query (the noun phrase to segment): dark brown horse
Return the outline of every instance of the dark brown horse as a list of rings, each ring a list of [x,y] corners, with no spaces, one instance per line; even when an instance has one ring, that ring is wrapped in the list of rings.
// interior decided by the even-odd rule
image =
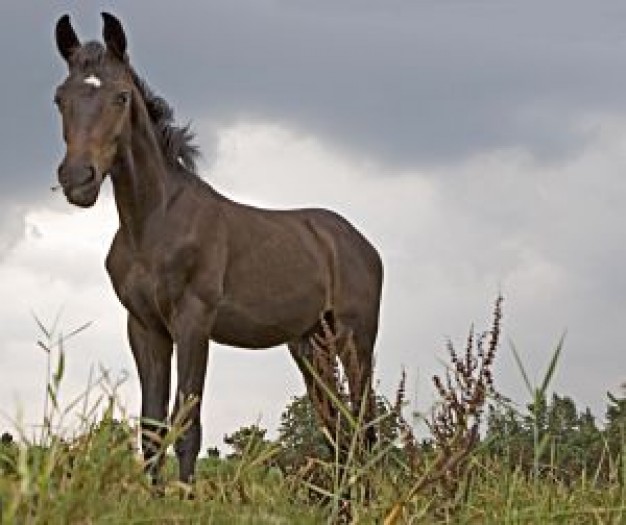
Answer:
[[[181,481],[191,481],[201,441],[200,406],[207,364],[209,340],[238,347],[265,348],[286,343],[303,376],[310,395],[317,386],[305,360],[313,351],[310,336],[320,329],[320,314],[327,318],[341,338],[351,337],[359,367],[349,367],[346,373],[353,407],[359,407],[372,376],[372,354],[377,332],[382,278],[382,260],[369,242],[340,215],[321,209],[274,211],[238,204],[219,194],[196,175],[194,160],[197,152],[188,128],[173,125],[172,111],[165,101],[152,93],[129,64],[124,31],[118,19],[103,12],[105,46],[93,41],[81,45],[66,14],[56,25],[56,44],[70,71],[56,92],[55,100],[62,117],[66,153],[57,174],[68,202],[84,208],[94,205],[105,177],[112,181],[120,225],[105,263],[117,296],[128,311],[128,337],[137,366],[142,392],[142,428],[150,427],[149,421],[166,421],[169,402],[171,361],[174,344],[177,352],[178,381],[174,412],[180,409],[180,401],[193,397],[199,400],[188,415],[189,428],[175,444]],[[152,474],[158,474],[156,447],[147,434],[142,439],[143,451]]]

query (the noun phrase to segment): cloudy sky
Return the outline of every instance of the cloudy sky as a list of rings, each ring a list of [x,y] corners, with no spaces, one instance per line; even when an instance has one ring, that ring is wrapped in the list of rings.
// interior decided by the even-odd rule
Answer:
[[[130,373],[121,393],[131,415],[138,411],[138,381],[125,338],[125,315],[111,290],[102,264],[117,223],[110,187],[91,210],[73,209],[60,194],[50,191],[63,150],[52,91],[66,74],[52,37],[55,20],[67,11],[83,40],[100,37],[100,10],[115,12],[125,23],[132,63],[153,88],[173,105],[181,122],[192,121],[203,154],[200,175],[222,192],[244,202],[270,207],[323,206],[342,212],[374,242],[384,257],[386,276],[376,373],[383,393],[391,394],[404,365],[410,375],[410,391],[422,410],[431,400],[430,376],[440,370],[447,336],[461,346],[471,322],[486,328],[498,289],[505,293],[505,339],[498,358],[496,386],[522,403],[526,392],[506,341],[514,340],[531,374],[538,382],[558,339],[567,330],[564,353],[553,387],[602,416],[606,391],[626,380],[626,351],[622,324],[626,318],[626,221],[626,4],[614,1],[368,1],[282,0],[172,2],[153,0],[147,12],[144,2],[86,2],[48,3],[7,0],[0,3],[0,66],[1,70],[0,181],[0,429],[10,427],[7,417],[22,411],[25,426],[38,422],[44,394],[45,356],[34,344],[39,336],[31,311],[50,324],[60,309],[65,332],[89,320],[94,325],[68,344],[63,399],[68,400],[86,386],[90,367],[101,364],[115,374]],[[213,346],[203,413],[206,443],[221,445],[222,434],[258,420],[273,431],[284,404],[304,387],[284,348],[253,352]]]

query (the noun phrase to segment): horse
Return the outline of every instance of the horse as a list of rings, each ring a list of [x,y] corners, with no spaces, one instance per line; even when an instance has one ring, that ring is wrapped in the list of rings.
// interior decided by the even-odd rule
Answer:
[[[65,153],[56,173],[67,202],[82,208],[94,206],[105,178],[111,179],[119,221],[105,264],[115,293],[127,311],[127,336],[136,363],[141,391],[141,442],[147,473],[157,480],[163,453],[155,437],[168,422],[172,355],[175,348],[178,381],[171,419],[181,415],[187,400],[195,400],[184,414],[185,428],[174,444],[181,482],[192,483],[201,442],[200,409],[209,354],[209,341],[242,348],[261,349],[286,344],[301,374],[323,424],[330,426],[328,419],[323,420],[315,374],[309,362],[317,347],[311,337],[321,334],[324,318],[342,340],[351,339],[358,366],[345,367],[352,408],[360,406],[370,389],[373,367],[373,351],[378,329],[383,273],[381,258],[372,244],[343,217],[326,209],[269,210],[238,203],[219,193],[198,175],[195,161],[199,153],[189,126],[176,126],[171,106],[149,88],[131,65],[127,53],[127,39],[120,20],[108,13],[103,13],[103,43],[91,41],[81,44],[67,14],[58,19],[55,30],[56,45],[69,73],[56,90],[54,100],[60,112]]]

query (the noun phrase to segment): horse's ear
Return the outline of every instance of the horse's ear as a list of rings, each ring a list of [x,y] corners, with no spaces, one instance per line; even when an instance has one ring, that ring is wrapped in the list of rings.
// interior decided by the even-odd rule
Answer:
[[[55,33],[56,41],[59,52],[66,62],[69,62],[72,55],[80,46],[80,42],[71,24],[69,15],[65,14],[57,21]]]
[[[126,54],[127,41],[121,22],[114,16],[103,11],[102,16],[104,22],[103,33],[103,37],[108,50],[121,60],[126,60]]]

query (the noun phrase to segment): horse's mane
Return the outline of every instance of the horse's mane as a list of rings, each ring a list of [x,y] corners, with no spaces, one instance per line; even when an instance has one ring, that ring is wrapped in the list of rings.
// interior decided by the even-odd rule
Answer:
[[[196,172],[196,160],[199,155],[199,149],[193,142],[195,135],[191,130],[189,124],[181,126],[175,124],[173,108],[162,97],[155,95],[143,79],[138,76],[135,71],[131,68],[133,80],[144,101],[145,105],[158,137],[161,148],[166,159],[174,165],[181,164],[191,172]]]
[[[196,172],[196,160],[200,153],[198,148],[193,141],[195,137],[188,124],[183,126],[177,125],[174,121],[174,113],[172,108],[165,99],[155,94],[141,77],[137,75],[133,68],[128,65],[134,84],[141,95],[154,128],[163,153],[167,161],[174,166],[182,164],[184,168],[194,173]],[[73,64],[82,69],[88,69],[103,63],[106,51],[103,45],[94,41],[86,43],[80,47],[72,58]]]

